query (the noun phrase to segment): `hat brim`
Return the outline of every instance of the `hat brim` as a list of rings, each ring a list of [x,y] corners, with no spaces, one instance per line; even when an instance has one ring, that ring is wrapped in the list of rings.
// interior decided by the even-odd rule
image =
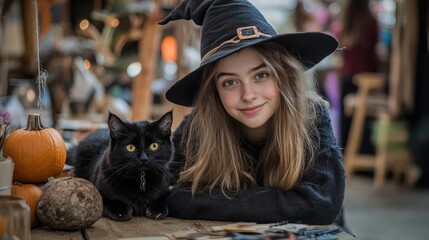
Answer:
[[[170,101],[179,105],[190,107],[192,107],[195,96],[200,84],[204,67],[208,64],[227,56],[244,48],[257,44],[267,42],[275,42],[282,45],[302,63],[305,69],[309,69],[334,52],[338,46],[338,41],[330,35],[319,32],[302,32],[298,33],[291,33],[279,35],[264,39],[262,38],[249,39],[236,44],[232,44],[224,46],[218,51],[212,55],[196,69],[185,76],[168,89],[166,93],[166,98]]]

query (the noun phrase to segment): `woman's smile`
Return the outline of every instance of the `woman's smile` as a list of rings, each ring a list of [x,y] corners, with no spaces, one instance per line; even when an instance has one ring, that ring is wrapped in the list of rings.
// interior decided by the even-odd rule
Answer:
[[[249,116],[253,116],[260,112],[260,110],[264,107],[265,103],[263,104],[262,104],[250,107],[242,108],[239,109],[239,111],[240,111],[245,115]]]

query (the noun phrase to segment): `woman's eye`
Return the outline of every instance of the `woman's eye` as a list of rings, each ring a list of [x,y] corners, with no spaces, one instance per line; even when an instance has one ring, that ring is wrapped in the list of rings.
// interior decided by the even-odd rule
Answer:
[[[228,80],[224,81],[222,85],[225,87],[230,87],[236,85],[236,81],[234,80]]]
[[[159,144],[157,143],[151,143],[149,147],[149,148],[151,151],[155,151],[158,150],[159,146]]]
[[[257,79],[264,79],[268,77],[269,75],[266,73],[258,73],[256,76]]]
[[[128,144],[126,147],[127,151],[129,152],[133,152],[137,149],[136,148],[133,144]]]

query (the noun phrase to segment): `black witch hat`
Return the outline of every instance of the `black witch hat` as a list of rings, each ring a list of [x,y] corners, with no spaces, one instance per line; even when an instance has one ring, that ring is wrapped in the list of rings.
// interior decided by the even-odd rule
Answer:
[[[278,35],[260,12],[249,2],[245,0],[185,0],[169,13],[159,24],[166,24],[170,21],[182,19],[188,20],[192,19],[196,24],[202,26],[201,49],[201,63],[199,67],[175,83],[166,93],[166,98],[170,101],[177,104],[185,106],[192,106],[195,95],[202,80],[202,74],[203,70],[206,65],[247,47],[260,43],[267,42],[275,42],[282,45],[301,62],[306,69],[309,69],[336,50],[338,46],[337,40],[333,37],[327,34],[319,32],[288,33]]]

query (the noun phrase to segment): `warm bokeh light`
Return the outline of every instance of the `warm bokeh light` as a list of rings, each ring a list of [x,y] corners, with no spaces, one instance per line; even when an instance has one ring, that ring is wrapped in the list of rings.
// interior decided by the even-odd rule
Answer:
[[[85,69],[89,70],[91,66],[91,62],[87,59],[85,59],[84,62]]]
[[[118,27],[120,23],[119,19],[115,18],[112,18],[110,21],[110,26],[114,28]]]
[[[28,102],[34,102],[36,97],[36,94],[34,90],[30,89],[29,89],[26,94],[26,98]]]
[[[165,62],[175,62],[177,58],[177,43],[176,39],[172,36],[169,35],[169,36],[164,37],[161,44],[161,49],[162,57]]]
[[[85,30],[88,29],[89,25],[89,21],[87,19],[84,19],[80,22],[79,26],[81,30]]]

